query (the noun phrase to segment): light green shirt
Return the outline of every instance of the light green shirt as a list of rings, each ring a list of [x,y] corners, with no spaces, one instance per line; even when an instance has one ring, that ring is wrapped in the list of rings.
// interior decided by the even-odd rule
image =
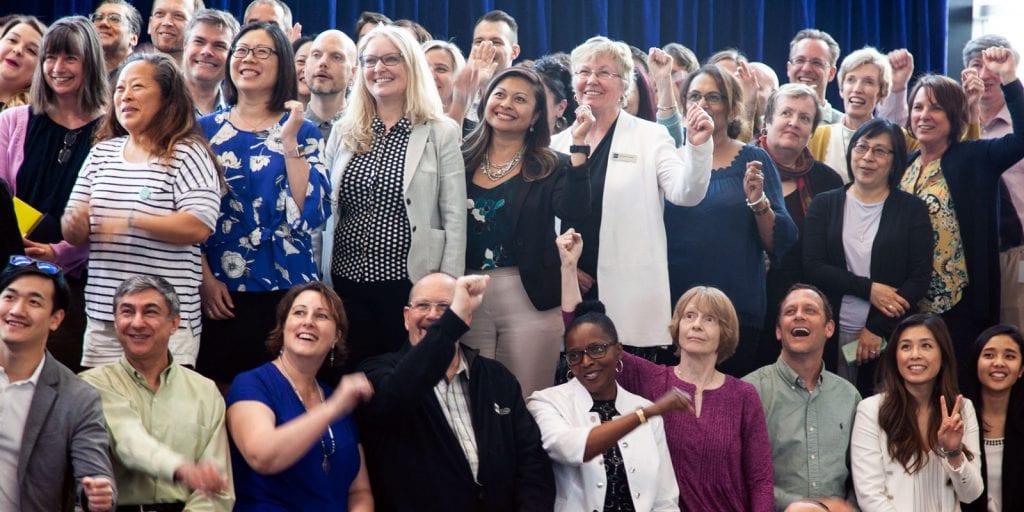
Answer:
[[[856,409],[861,397],[854,386],[834,373],[823,370],[813,391],[808,391],[804,382],[780,357],[775,364],[762,367],[742,379],[755,386],[763,404],[769,435],[772,441],[772,456],[774,468],[774,493],[776,510],[783,510],[792,502],[808,496],[846,496],[846,483],[849,473],[847,456]]]
[[[159,388],[155,393],[142,375],[123,357],[116,362],[86,371],[79,376],[99,391],[107,429],[110,435],[114,473],[119,494],[119,505],[185,502],[187,511],[231,511],[235,498],[232,483],[227,435],[224,421],[225,403],[214,382],[172,361],[161,374]],[[215,463],[228,480],[228,489],[218,495],[205,495],[191,491],[186,485],[174,483],[174,472],[181,464],[200,460]]]

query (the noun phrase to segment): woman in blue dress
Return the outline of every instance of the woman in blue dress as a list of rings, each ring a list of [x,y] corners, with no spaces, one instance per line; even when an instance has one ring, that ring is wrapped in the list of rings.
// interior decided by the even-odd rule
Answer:
[[[220,215],[215,230],[204,247],[202,295],[205,333],[197,364],[199,371],[221,383],[227,383],[240,372],[256,367],[269,359],[261,347],[273,324],[273,309],[287,289],[319,279],[311,236],[321,227],[330,211],[327,169],[320,160],[324,141],[315,125],[303,119],[303,107],[297,102],[293,52],[285,34],[275,25],[260,23],[247,25],[232,42],[230,65],[223,92],[229,109],[201,118],[200,123],[225,173],[228,192],[222,198]]]
[[[351,413],[356,405],[372,396],[372,387],[362,373],[343,376],[335,391],[317,381],[316,374],[325,359],[344,358],[348,324],[339,296],[319,280],[290,289],[277,307],[276,325],[266,343],[268,350],[280,355],[271,362],[236,376],[227,397],[227,423],[231,438],[233,478],[237,499],[234,511],[341,511],[364,512],[373,510],[373,501],[365,461]]]

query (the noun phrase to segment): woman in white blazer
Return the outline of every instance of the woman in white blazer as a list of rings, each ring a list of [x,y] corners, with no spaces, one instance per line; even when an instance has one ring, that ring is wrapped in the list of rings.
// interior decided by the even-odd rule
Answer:
[[[466,189],[458,126],[444,115],[439,96],[422,49],[406,31],[382,25],[361,40],[358,49],[360,65],[346,112],[333,131],[326,150],[334,193],[332,214],[323,231],[323,276],[343,298],[350,325],[348,340],[351,366],[375,354],[397,350],[406,338],[401,314],[413,282],[430,273],[439,271],[458,276],[465,270]]]
[[[544,448],[552,459],[556,482],[555,511],[632,510],[638,512],[679,510],[679,493],[666,443],[661,415],[668,412],[692,410],[689,398],[680,390],[672,389],[655,403],[623,390],[616,382],[623,351],[614,326],[599,302],[591,301],[578,305],[565,334],[565,357],[575,378],[564,384],[535,392],[528,398],[527,407],[538,423]]]
[[[852,474],[858,503],[863,512],[888,512],[919,511],[942,512],[960,510],[959,502],[971,502],[980,496],[984,487],[980,468],[978,424],[972,403],[959,394],[956,377],[956,362],[948,330],[939,315],[924,313],[910,316],[897,326],[883,355],[881,368],[883,393],[865,399],[858,406],[851,441]]]
[[[573,50],[571,55],[575,94],[580,104],[589,106],[596,120],[581,146],[573,145],[570,130],[552,137],[551,148],[561,152],[589,152],[591,156],[591,214],[584,222],[562,223],[562,232],[572,227],[588,241],[580,262],[581,282],[586,288],[585,299],[601,299],[619,326],[623,344],[660,364],[673,362],[671,341],[665,328],[671,317],[666,238],[663,218],[664,200],[681,205],[695,205],[703,199],[710,179],[713,123],[710,116],[695,106],[687,112],[687,138],[678,150],[665,127],[634,117],[622,110],[632,86],[633,60],[627,44],[598,36],[592,38]]]

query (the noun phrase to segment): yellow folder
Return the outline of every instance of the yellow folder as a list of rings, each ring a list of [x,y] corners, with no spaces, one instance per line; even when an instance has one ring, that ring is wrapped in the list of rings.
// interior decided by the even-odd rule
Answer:
[[[14,196],[13,200],[15,212],[17,219],[19,228],[22,236],[26,236],[38,225],[44,214],[27,203]]]

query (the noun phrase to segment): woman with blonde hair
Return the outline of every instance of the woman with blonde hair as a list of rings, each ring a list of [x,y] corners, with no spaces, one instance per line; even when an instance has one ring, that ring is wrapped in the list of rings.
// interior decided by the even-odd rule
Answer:
[[[433,78],[442,101],[443,109],[447,113],[451,106],[454,92],[453,83],[455,79],[462,71],[465,66],[465,59],[457,46],[450,42],[438,40],[429,40],[422,45],[426,57],[431,69]]]
[[[358,48],[360,66],[345,114],[333,131],[326,150],[334,199],[334,212],[324,229],[323,275],[345,299],[345,308],[351,324],[349,346],[353,366],[369,356],[397,350],[406,339],[402,315],[413,282],[430,273],[439,271],[461,276],[465,267],[466,221],[466,187],[458,126],[444,115],[442,103],[424,52],[405,30],[382,25],[361,38]]]

